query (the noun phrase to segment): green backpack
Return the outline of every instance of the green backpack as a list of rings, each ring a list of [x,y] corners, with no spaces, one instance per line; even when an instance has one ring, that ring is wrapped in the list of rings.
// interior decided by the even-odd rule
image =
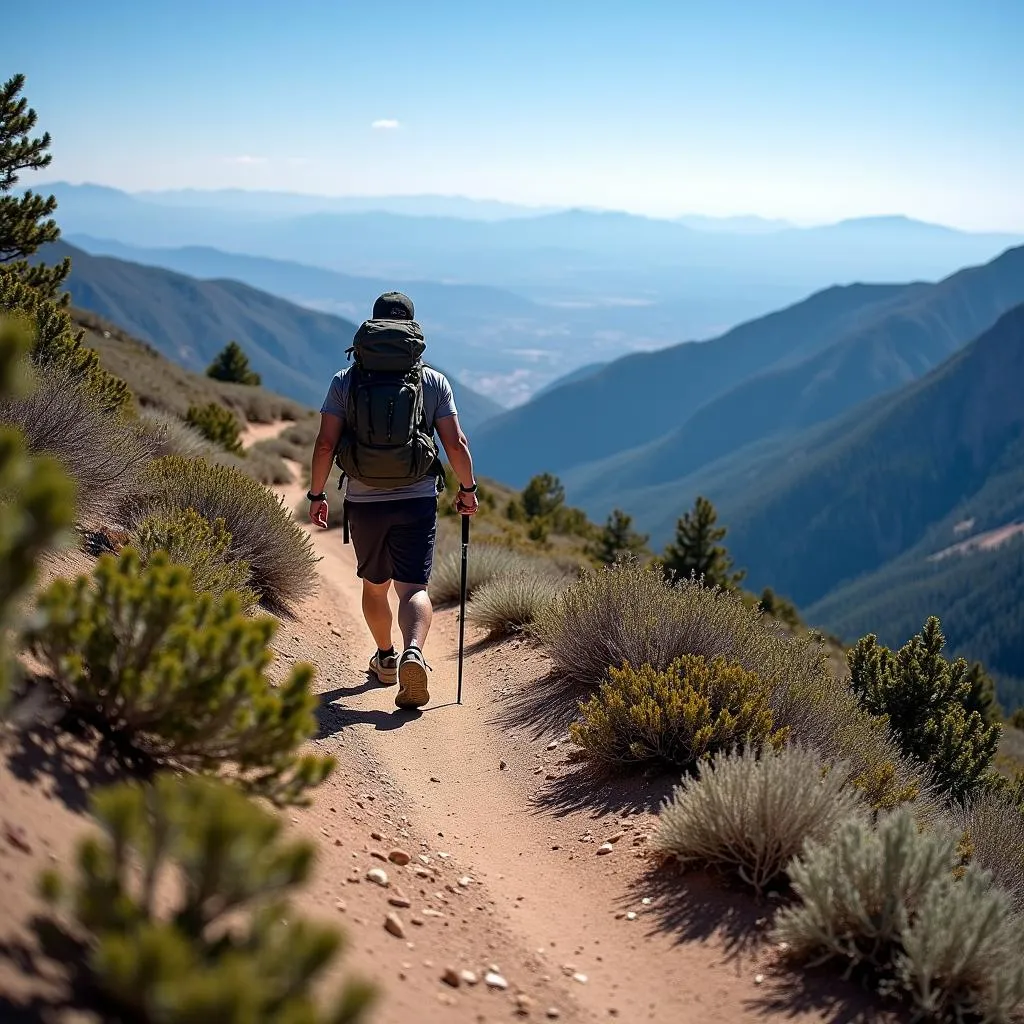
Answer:
[[[394,489],[414,483],[431,474],[443,480],[443,471],[431,427],[426,421],[423,392],[423,355],[425,343],[420,326],[414,320],[366,320],[359,328],[347,353],[355,362],[350,372],[344,428],[335,453],[335,460],[344,475],[374,488]]]

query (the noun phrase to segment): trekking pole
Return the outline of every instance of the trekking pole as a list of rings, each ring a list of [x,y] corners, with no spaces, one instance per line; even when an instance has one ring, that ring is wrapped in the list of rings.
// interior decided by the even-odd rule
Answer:
[[[467,589],[468,552],[470,529],[470,516],[462,515],[460,604],[460,620],[458,666],[457,703],[462,704],[462,689],[465,627]]]

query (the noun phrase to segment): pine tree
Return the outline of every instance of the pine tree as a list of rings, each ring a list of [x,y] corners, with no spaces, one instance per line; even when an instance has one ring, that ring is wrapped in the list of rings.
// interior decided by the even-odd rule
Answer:
[[[552,516],[564,505],[565,497],[564,488],[559,478],[549,473],[544,473],[535,476],[529,481],[521,496],[522,507],[528,519],[540,519]]]
[[[216,357],[206,371],[208,377],[221,381],[253,386],[261,385],[261,376],[251,369],[248,358],[243,350],[233,339],[225,347]]]
[[[693,510],[685,514],[677,521],[675,541],[667,546],[663,558],[664,569],[678,578],[703,577],[705,585],[720,587],[724,589],[735,589],[745,576],[745,570],[733,571],[733,564],[726,548],[719,543],[726,535],[728,529],[716,525],[717,513],[712,503],[702,496],[698,496]]]
[[[980,662],[974,661],[969,667],[967,677],[969,692],[964,702],[968,712],[976,710],[987,727],[1003,720],[1003,712],[998,701],[994,682]]]
[[[966,797],[983,780],[995,756],[1001,732],[999,723],[987,725],[979,713],[966,707],[971,695],[970,670],[962,658],[951,663],[942,656],[945,640],[937,617],[928,618],[922,630],[895,653],[878,643],[873,633],[861,639],[847,655],[852,689],[867,712],[888,717],[888,724],[904,753],[930,765],[937,783],[954,801]]]
[[[616,508],[609,516],[590,553],[602,564],[611,565],[624,556],[631,554],[640,555],[645,554],[648,535],[638,533],[632,529],[632,517]]]
[[[56,266],[30,266],[26,260],[41,247],[58,239],[61,232],[52,217],[57,205],[55,196],[44,197],[29,190],[20,196],[11,195],[21,172],[45,169],[53,158],[48,152],[51,141],[49,133],[32,138],[38,116],[21,95],[25,80],[24,74],[16,74],[0,87],[0,264],[5,264],[22,280],[48,297],[54,296],[70,270],[70,260],[66,259]]]

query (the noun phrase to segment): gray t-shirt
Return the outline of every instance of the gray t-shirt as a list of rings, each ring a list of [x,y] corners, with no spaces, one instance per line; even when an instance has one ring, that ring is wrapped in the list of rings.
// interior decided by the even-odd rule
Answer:
[[[430,367],[424,367],[423,380],[424,409],[427,423],[433,432],[438,420],[458,414],[452,388],[445,375]],[[346,479],[346,500],[354,503],[426,497],[434,497],[437,493],[437,479],[431,475],[413,484],[391,490],[372,487],[352,479]],[[344,423],[351,369],[347,367],[335,374],[328,393],[322,406],[321,413],[338,416]]]

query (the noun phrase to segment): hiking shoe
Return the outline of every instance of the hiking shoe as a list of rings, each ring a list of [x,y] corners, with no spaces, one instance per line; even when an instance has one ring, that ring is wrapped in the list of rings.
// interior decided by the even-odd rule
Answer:
[[[379,683],[386,685],[394,685],[398,680],[398,657],[393,648],[391,652],[382,656],[380,651],[376,651],[371,658],[369,664],[369,671],[375,675]]]
[[[418,708],[428,703],[430,699],[427,682],[427,665],[420,650],[414,646],[404,651],[399,664],[398,671],[399,689],[395,699],[396,705],[400,708]]]

